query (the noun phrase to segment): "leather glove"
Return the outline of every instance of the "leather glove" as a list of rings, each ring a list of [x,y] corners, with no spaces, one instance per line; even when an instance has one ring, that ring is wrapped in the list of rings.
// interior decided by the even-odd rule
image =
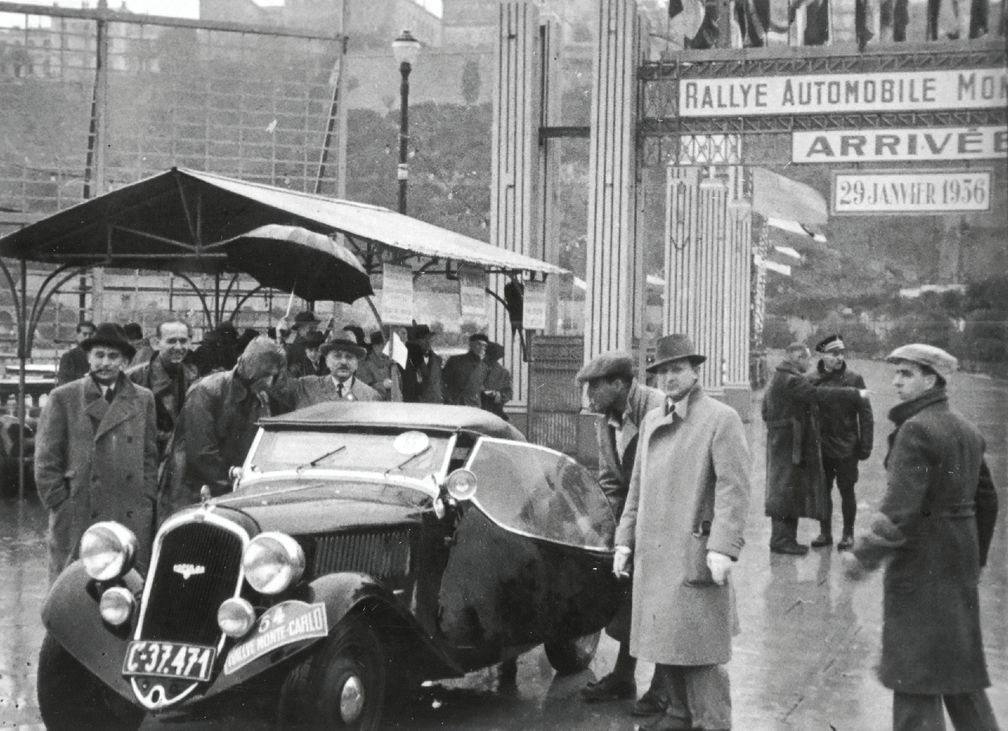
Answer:
[[[630,577],[628,566],[632,552],[630,548],[625,546],[617,546],[613,558],[613,573],[619,579],[625,579]]]
[[[724,585],[727,581],[733,562],[730,556],[714,551],[708,551],[706,558],[707,565],[712,575],[713,581],[719,585]]]

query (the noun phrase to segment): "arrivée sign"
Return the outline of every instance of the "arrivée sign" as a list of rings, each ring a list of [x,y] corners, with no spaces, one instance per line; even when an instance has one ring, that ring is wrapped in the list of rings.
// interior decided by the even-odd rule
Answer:
[[[1008,156],[1008,128],[992,125],[973,127],[940,127],[861,130],[834,130],[796,131],[792,133],[792,163],[856,163],[886,161],[925,161],[1003,159]]]

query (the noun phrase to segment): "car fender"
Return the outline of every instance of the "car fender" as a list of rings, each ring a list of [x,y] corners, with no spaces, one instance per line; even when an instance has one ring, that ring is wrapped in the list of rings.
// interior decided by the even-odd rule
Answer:
[[[127,623],[117,627],[107,624],[100,615],[99,606],[102,590],[114,585],[124,586],[135,596],[139,596],[143,588],[143,578],[134,570],[115,582],[100,583],[87,575],[80,560],[74,562],[61,573],[46,596],[41,613],[42,622],[48,632],[71,655],[105,684],[130,701],[136,704],[136,699],[129,682],[121,674],[127,645],[135,629],[136,611]]]
[[[263,626],[262,616],[254,629],[225,653],[221,672],[202,697],[206,698],[228,690],[310,648],[319,643],[350,613],[361,605],[372,606],[376,601],[387,607],[395,607],[394,597],[378,582],[366,574],[348,572],[327,575],[316,579],[298,588],[272,609],[279,608],[300,618],[322,617],[323,613],[320,609],[324,607],[324,631],[315,632],[311,621],[301,623],[311,635],[291,642],[291,633],[283,627],[275,646],[271,646],[270,628]],[[398,612],[405,621],[414,622],[406,613]]]

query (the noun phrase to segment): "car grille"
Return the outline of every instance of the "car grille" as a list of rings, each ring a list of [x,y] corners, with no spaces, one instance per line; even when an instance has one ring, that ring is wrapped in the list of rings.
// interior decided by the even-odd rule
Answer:
[[[221,526],[206,522],[183,523],[160,536],[155,565],[148,579],[150,585],[139,639],[156,639],[215,646],[221,636],[217,621],[217,610],[224,600],[235,595],[239,583],[243,543],[242,536]]]
[[[321,537],[316,540],[315,556],[313,566],[315,575],[346,571],[360,572],[383,579],[408,575],[410,567],[412,530],[398,529],[357,533],[347,533]]]

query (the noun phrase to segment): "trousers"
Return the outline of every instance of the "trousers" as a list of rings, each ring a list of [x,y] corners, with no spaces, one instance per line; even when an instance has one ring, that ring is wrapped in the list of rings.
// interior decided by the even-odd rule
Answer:
[[[946,727],[944,719],[943,706],[947,710],[954,729],[958,731],[998,731],[999,727],[985,691],[980,690],[969,693],[948,695],[925,695],[894,692],[893,701],[893,731],[944,731]]]
[[[824,455],[822,459],[827,489],[827,495],[826,506],[828,519],[821,522],[821,532],[826,535],[832,535],[832,514],[833,508],[832,493],[834,481],[841,498],[841,510],[843,522],[843,535],[852,535],[855,521],[857,506],[855,492],[855,486],[859,476],[858,467],[858,460],[856,456],[837,459],[829,458]]]
[[[731,728],[731,711],[730,682],[727,669],[722,665],[687,666],[656,664],[652,686],[660,686],[670,701],[665,714],[682,721],[684,725],[714,730]]]

